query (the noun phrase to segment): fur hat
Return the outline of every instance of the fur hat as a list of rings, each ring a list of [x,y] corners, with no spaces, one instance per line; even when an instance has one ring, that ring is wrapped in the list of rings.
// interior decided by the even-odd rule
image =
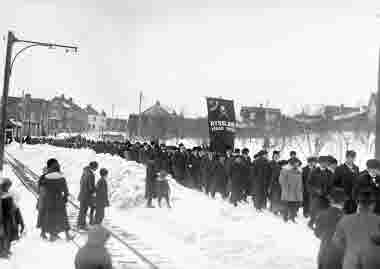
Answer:
[[[242,154],[249,154],[249,149],[248,148],[244,148],[242,151]]]
[[[357,154],[356,153],[355,151],[351,150],[347,150],[346,153],[346,157],[350,157],[355,158]]]
[[[330,160],[329,156],[321,156],[318,158],[318,162],[321,163],[329,163],[330,161]]]

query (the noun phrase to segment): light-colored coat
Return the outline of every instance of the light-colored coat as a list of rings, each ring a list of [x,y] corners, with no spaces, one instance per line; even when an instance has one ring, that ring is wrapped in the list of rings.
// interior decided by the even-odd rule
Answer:
[[[373,236],[378,236],[380,233],[379,226],[380,228],[380,216],[369,213],[358,213],[360,214],[349,215],[345,216],[338,224],[336,230],[333,241],[337,246],[344,250],[344,254],[343,269],[376,269],[380,268],[380,245],[376,245],[372,240]]]
[[[302,173],[300,170],[296,169],[288,168],[284,168],[286,169],[282,169],[280,173],[279,182],[281,186],[281,201],[298,202],[302,202],[303,200],[303,190]]]

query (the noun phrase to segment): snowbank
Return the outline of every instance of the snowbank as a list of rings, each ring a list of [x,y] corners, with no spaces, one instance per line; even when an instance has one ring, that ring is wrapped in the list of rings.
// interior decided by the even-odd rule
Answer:
[[[243,204],[236,208],[219,198],[213,200],[196,191],[185,188],[172,180],[171,184],[173,209],[160,208],[152,209],[145,208],[143,202],[145,170],[144,166],[105,154],[96,154],[90,150],[85,150],[58,148],[45,145],[27,146],[21,151],[17,145],[10,145],[7,150],[35,170],[41,170],[46,160],[53,157],[57,158],[62,164],[63,171],[66,175],[72,192],[78,190],[80,176],[82,168],[92,160],[98,161],[101,167],[107,167],[110,171],[110,187],[112,194],[112,207],[105,213],[114,223],[137,235],[154,248],[159,250],[178,264],[182,265],[177,268],[222,269],[259,268],[272,269],[287,268],[312,269],[316,268],[316,257],[319,243],[307,227],[304,218],[299,218],[299,224],[286,224],[279,218],[267,213],[260,214],[254,210],[252,204]]]

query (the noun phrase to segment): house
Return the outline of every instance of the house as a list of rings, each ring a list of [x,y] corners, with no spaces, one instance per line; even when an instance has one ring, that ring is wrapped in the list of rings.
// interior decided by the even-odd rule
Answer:
[[[8,113],[8,119],[12,119],[13,121],[18,122],[22,125],[22,135],[25,136],[29,135],[32,136],[37,136],[46,135],[48,132],[48,121],[49,101],[44,99],[36,98],[32,98],[31,94],[25,94],[24,98],[20,97],[15,97],[9,96],[7,109]]]
[[[87,130],[90,131],[101,131],[106,129],[107,128],[106,115],[104,112],[104,110],[102,113],[98,113],[91,105],[87,105],[85,109],[84,109],[86,112],[88,116],[88,125]]]
[[[280,109],[264,107],[262,105],[259,107],[253,107],[243,106],[241,109],[240,114],[242,121],[243,126],[247,126],[249,128],[256,128],[269,130],[281,127],[280,126],[281,119],[282,117]]]
[[[67,98],[62,94],[61,96],[55,97],[51,100],[49,108],[49,116],[48,120],[49,128],[48,128],[50,133],[65,132],[82,132],[88,128],[88,117],[87,112],[78,105],[74,103],[73,98]]]
[[[110,131],[125,132],[127,131],[128,126],[128,120],[119,118],[106,118],[106,130]]]

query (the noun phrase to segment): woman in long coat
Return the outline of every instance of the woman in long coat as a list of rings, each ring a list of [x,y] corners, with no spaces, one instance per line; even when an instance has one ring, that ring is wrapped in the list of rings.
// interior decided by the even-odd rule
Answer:
[[[271,182],[269,187],[270,207],[271,213],[272,211],[275,215],[276,214],[283,212],[284,208],[284,207],[281,200],[281,186],[279,182],[279,179],[281,171],[288,163],[289,162],[284,160],[279,162],[272,166],[272,175]]]
[[[285,208],[283,216],[285,221],[291,220],[291,221],[295,222],[295,218],[297,214],[300,204],[303,200],[303,194],[302,173],[299,168],[301,162],[297,158],[293,158],[289,160],[289,165],[290,165],[289,169],[285,169],[281,170],[279,181],[281,188],[281,200],[283,201]]]
[[[38,225],[44,232],[50,233],[50,241],[56,241],[60,232],[65,232],[67,240],[71,240],[73,236],[69,235],[70,227],[67,216],[66,205],[69,193],[66,181],[63,175],[60,171],[60,166],[57,160],[51,158],[47,163],[47,173],[42,176],[39,181],[39,187],[44,189],[45,191],[43,202],[43,210],[39,210]]]

